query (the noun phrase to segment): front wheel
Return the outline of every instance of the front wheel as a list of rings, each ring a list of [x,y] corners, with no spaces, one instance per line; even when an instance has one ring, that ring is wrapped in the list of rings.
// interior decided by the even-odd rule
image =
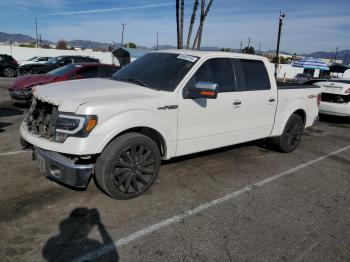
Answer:
[[[288,120],[283,132],[281,136],[272,138],[272,141],[279,151],[286,153],[288,153],[294,151],[297,147],[301,141],[303,133],[304,128],[304,124],[302,119],[299,115],[293,114]]]
[[[156,143],[150,138],[144,135],[137,133],[129,133],[119,136],[107,146],[97,160],[95,172],[96,181],[102,190],[106,192],[110,197],[117,199],[128,199],[136,197],[148,190],[156,179],[158,174],[161,161],[160,151]]]
[[[14,77],[16,75],[16,71],[12,68],[10,67],[6,67],[5,69],[4,67],[3,73],[5,77]]]

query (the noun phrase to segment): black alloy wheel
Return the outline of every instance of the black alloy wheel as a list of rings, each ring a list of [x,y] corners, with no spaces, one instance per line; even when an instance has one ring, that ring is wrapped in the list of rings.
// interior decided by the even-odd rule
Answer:
[[[155,154],[148,148],[142,144],[135,144],[130,147],[126,148],[115,162],[113,173],[113,181],[115,185],[119,190],[125,194],[133,194],[137,193],[141,191],[150,183],[152,183],[152,179],[154,174],[156,170],[156,165]]]
[[[105,148],[100,156],[97,160],[95,168],[95,175],[96,181],[102,190],[110,196],[116,199],[128,199],[136,197],[148,190],[153,183],[157,178],[161,161],[161,158],[159,146],[149,137],[139,133],[132,132],[124,134],[114,140]]]

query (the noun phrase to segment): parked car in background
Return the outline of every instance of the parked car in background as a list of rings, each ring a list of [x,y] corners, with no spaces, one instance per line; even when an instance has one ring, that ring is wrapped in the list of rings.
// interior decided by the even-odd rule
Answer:
[[[311,77],[313,76],[311,76],[307,74],[303,74],[299,73],[301,74],[297,74],[293,80],[293,82],[297,84],[301,84],[313,78]]]
[[[52,57],[44,56],[34,56],[27,60],[24,60],[18,61],[20,65],[30,64],[37,63],[44,63],[48,62],[48,60]]]
[[[97,79],[70,81],[45,85],[35,88],[32,105],[20,129],[23,145],[34,149],[41,171],[50,178],[63,184],[82,188],[86,187],[93,175],[101,189],[113,198],[120,199],[134,198],[148,190],[157,177],[161,161],[180,156],[268,137],[280,152],[290,152],[296,149],[301,141],[304,129],[313,125],[318,113],[318,108],[320,88],[312,85],[303,87],[299,85],[277,86],[273,71],[267,59],[263,57],[236,53],[180,50],[163,50],[144,55],[116,72],[111,79]]]
[[[50,83],[63,81],[70,80],[90,78],[111,78],[114,73],[120,68],[114,65],[93,63],[89,64],[86,64],[71,64],[55,69],[51,71],[46,74],[42,74],[18,77],[13,84],[9,89],[9,93],[14,100],[20,101],[27,102],[31,101],[32,97],[32,89],[34,86],[43,85]]]
[[[3,75],[7,77],[12,77],[16,76],[17,72],[18,64],[16,60],[11,56],[4,54],[0,54],[0,75]]]
[[[319,111],[319,115],[321,119],[325,115],[332,115],[337,116],[350,117],[350,79],[335,79],[316,83],[314,84],[321,87],[321,101]]]
[[[18,74],[20,75],[37,74],[43,74],[60,67],[68,64],[83,63],[101,63],[98,59],[90,57],[84,56],[60,56],[52,58],[51,58],[46,62],[48,63],[34,63],[22,65],[18,67]]]

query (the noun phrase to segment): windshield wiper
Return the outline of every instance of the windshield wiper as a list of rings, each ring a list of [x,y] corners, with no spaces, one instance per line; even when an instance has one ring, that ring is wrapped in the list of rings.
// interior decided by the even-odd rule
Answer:
[[[160,91],[159,90],[161,89],[154,88],[150,86],[143,81],[138,79],[132,78],[124,78],[120,79],[115,79],[119,81],[124,81],[128,82],[135,83],[144,87],[146,87],[152,89]]]

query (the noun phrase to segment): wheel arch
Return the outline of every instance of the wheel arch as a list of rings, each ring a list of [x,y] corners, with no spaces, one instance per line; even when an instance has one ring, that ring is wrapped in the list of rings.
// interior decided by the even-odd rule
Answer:
[[[99,151],[103,152],[101,151],[106,147],[113,141],[117,138],[124,134],[134,132],[142,134],[150,138],[158,145],[162,158],[167,159],[169,154],[169,146],[165,137],[160,131],[152,127],[142,125],[131,127],[127,127],[114,134],[110,138],[109,140],[104,142],[99,145]]]

